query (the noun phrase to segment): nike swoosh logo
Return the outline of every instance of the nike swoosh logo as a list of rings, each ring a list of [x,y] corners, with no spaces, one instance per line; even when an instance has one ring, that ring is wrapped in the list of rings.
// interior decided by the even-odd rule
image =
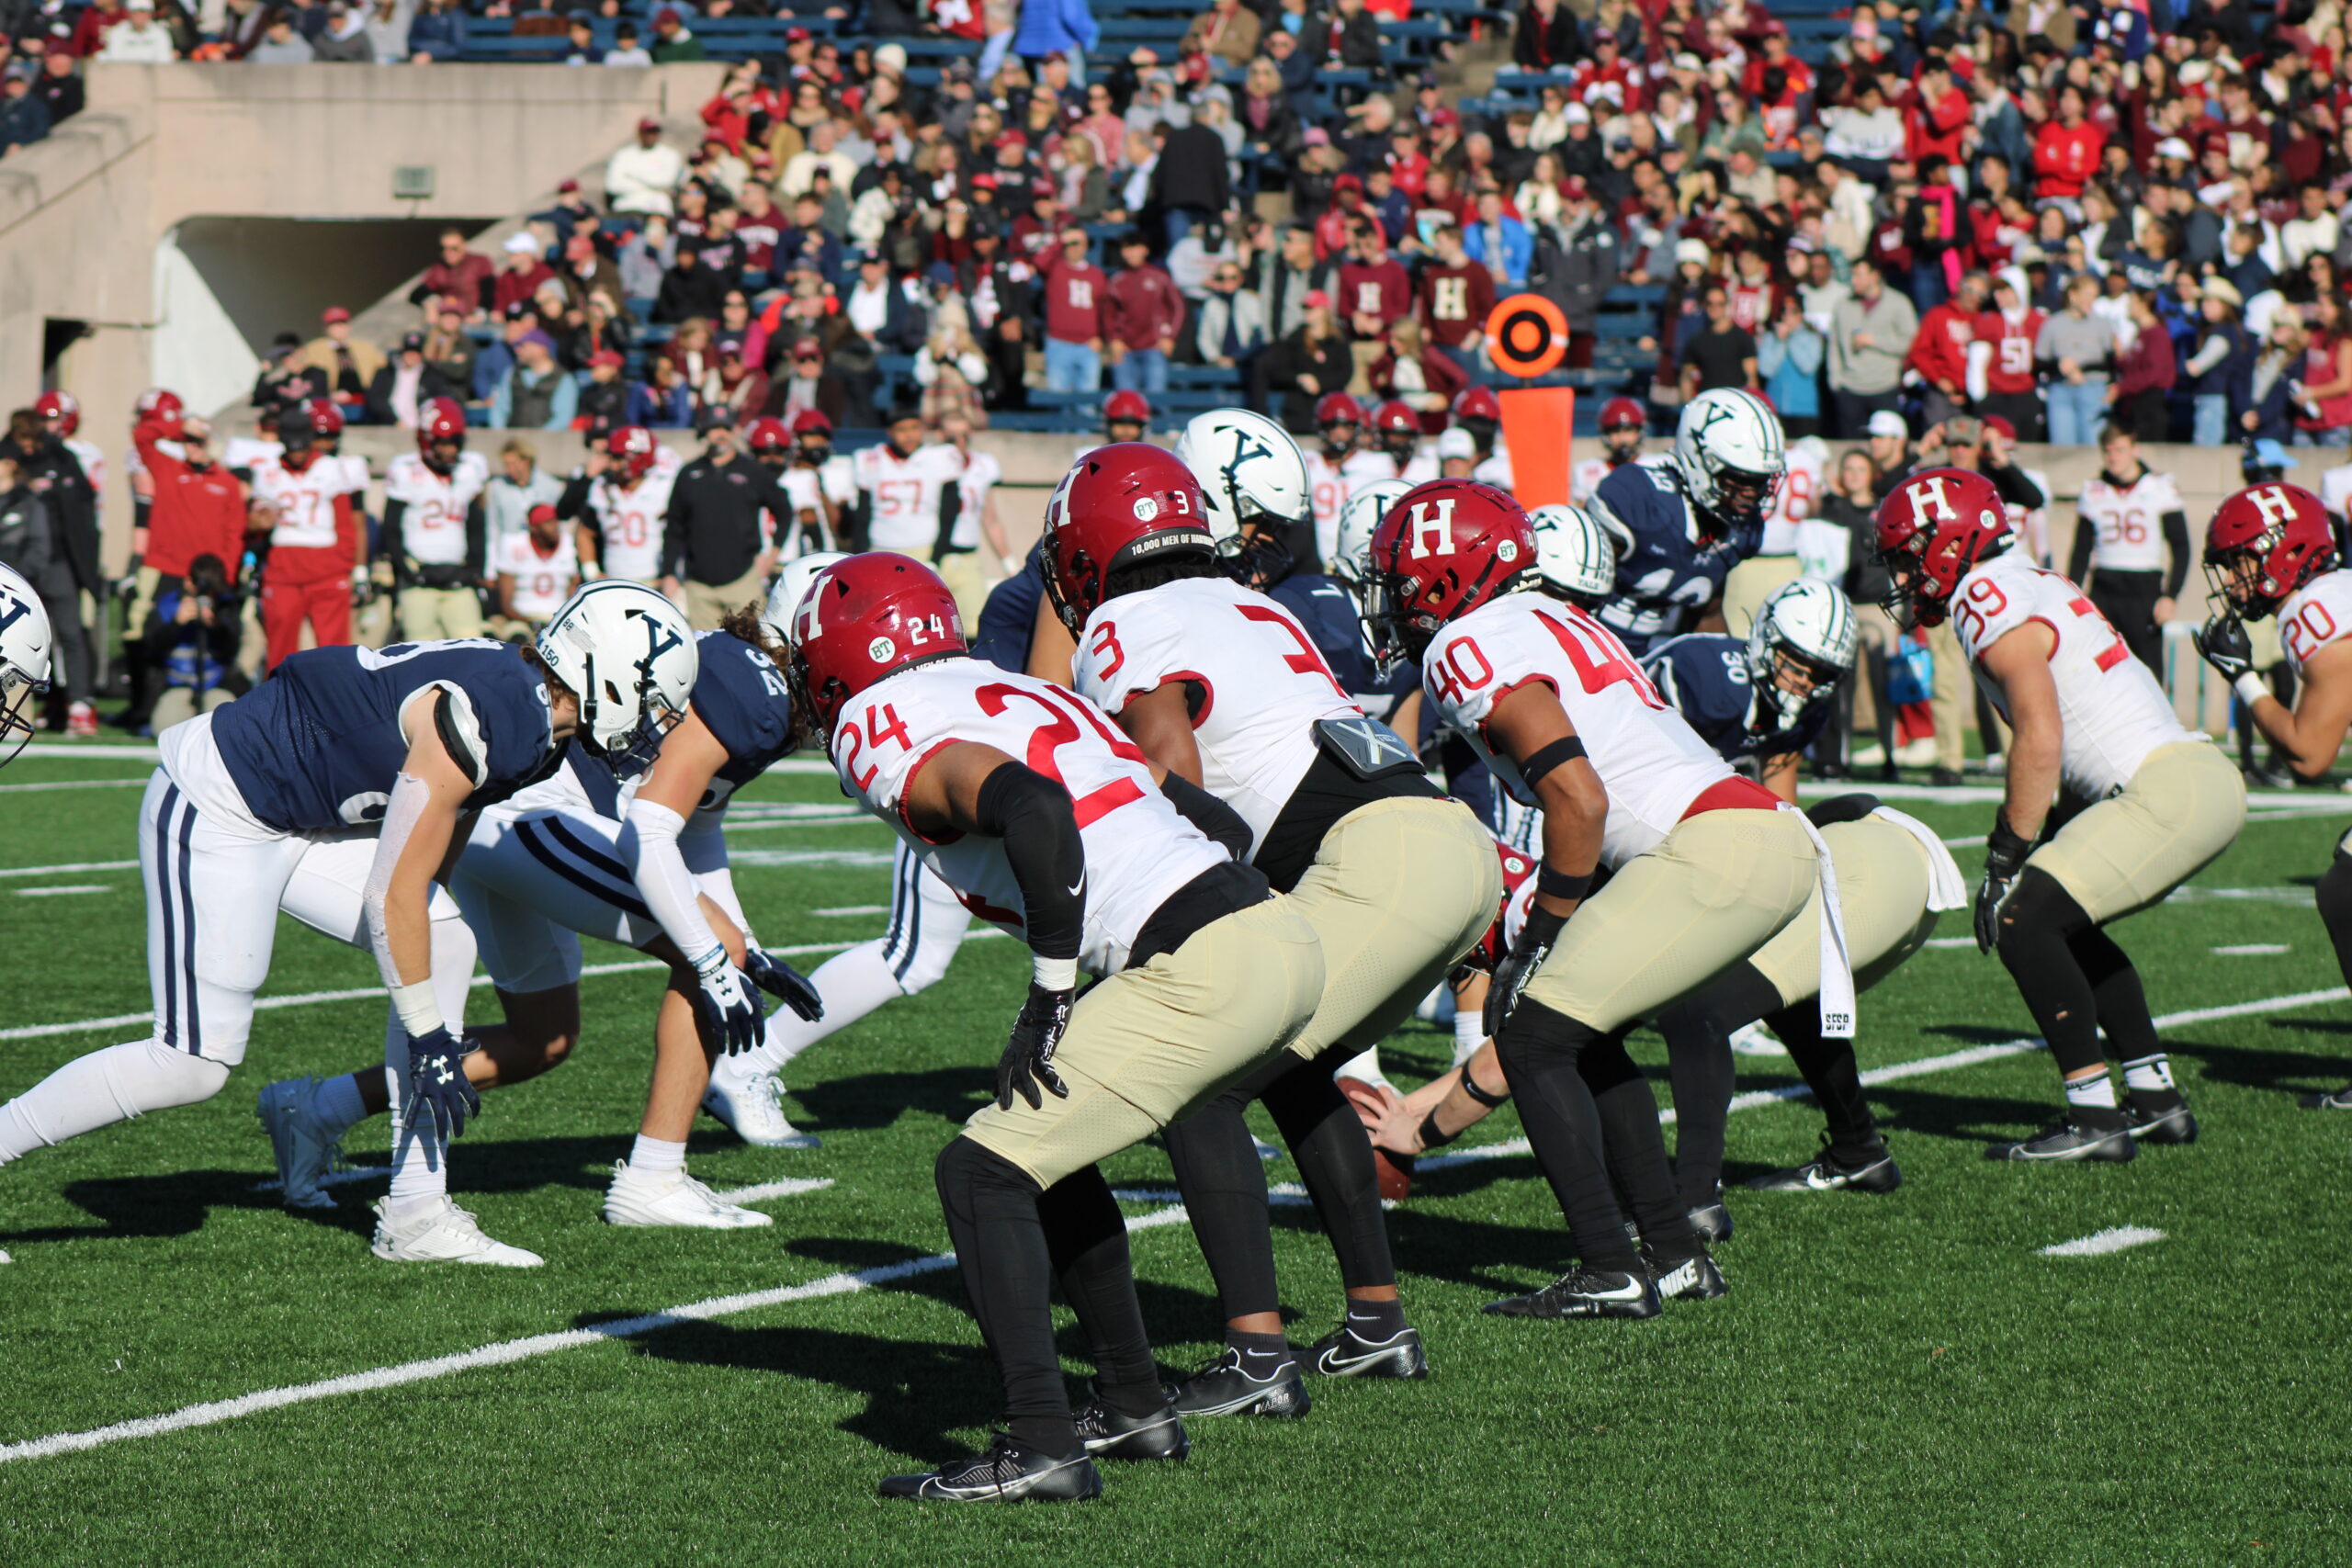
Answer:
[[[1588,1292],[1595,1299],[1619,1301],[1638,1300],[1644,1292],[1642,1284],[1638,1280],[1630,1280],[1621,1290]],[[1690,1266],[1687,1264],[1681,1267],[1686,1269]]]
[[[1082,876],[1067,890],[1069,896],[1073,897],[1083,897],[1086,884],[1086,879]]]

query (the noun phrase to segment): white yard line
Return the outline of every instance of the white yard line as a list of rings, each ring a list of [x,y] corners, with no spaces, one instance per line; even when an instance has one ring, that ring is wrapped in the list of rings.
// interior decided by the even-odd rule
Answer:
[[[2290,945],[2283,943],[2249,943],[2214,947],[2211,950],[2215,955],[2229,956],[2257,956],[2284,954],[2290,951]]]
[[[39,866],[0,869],[0,877],[28,877],[74,873],[104,872],[138,868],[140,863],[136,859],[93,863],[73,863]]]
[[[115,890],[111,885],[61,885],[17,890],[16,896],[21,897],[40,897],[62,896],[108,893]]]
[[[2089,1235],[2040,1248],[2040,1256],[2073,1258],[2102,1256],[2165,1239],[2166,1233],[2154,1228],[2136,1226],[2121,1226],[2103,1229]]]
[[[148,778],[85,781],[23,783],[0,784],[0,794],[47,792],[96,788],[143,786],[149,782]]]

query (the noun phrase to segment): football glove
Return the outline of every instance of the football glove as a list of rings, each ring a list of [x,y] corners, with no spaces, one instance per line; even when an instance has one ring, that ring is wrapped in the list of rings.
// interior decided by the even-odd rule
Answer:
[[[1977,894],[1974,909],[1974,935],[1981,953],[1991,953],[1999,942],[1998,912],[2033,845],[2008,827],[2003,812],[1996,811],[1996,820],[1988,838],[1984,874]]]
[[[1495,968],[1484,1005],[1482,1023],[1487,1039],[1497,1039],[1518,1006],[1521,994],[1550,954],[1567,919],[1532,906],[1515,945]]]
[[[1057,1098],[1068,1099],[1068,1089],[1052,1066],[1055,1051],[1069,1022],[1074,1003],[1074,991],[1047,989],[1033,980],[996,1071],[996,1102],[1000,1110],[1009,1110],[1016,1093],[1034,1110],[1043,1106],[1039,1085]]]
[[[698,986],[695,998],[698,1023],[706,1043],[729,1056],[740,1054],[761,1043],[763,1014],[756,989],[746,984],[744,974],[734,966],[721,946],[695,964]]]
[[[790,1008],[804,1021],[817,1022],[823,1017],[823,1000],[808,979],[794,968],[755,947],[746,946],[743,969],[753,984]]]
[[[2216,614],[2193,637],[2200,655],[2231,683],[2254,671],[2250,637],[2241,619],[2225,611]]]
[[[443,1144],[462,1134],[469,1117],[479,1113],[481,1098],[466,1076],[462,1061],[466,1047],[443,1026],[422,1036],[413,1036],[409,1043],[410,1113],[413,1120],[419,1115],[431,1119]]]

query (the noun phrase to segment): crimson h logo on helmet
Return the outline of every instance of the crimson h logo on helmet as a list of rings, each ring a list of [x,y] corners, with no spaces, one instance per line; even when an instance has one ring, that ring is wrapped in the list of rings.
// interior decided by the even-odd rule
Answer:
[[[1448,496],[1435,500],[1414,502],[1411,513],[1412,558],[1419,559],[1434,555],[1450,555],[1454,553],[1452,527],[1455,498]]]

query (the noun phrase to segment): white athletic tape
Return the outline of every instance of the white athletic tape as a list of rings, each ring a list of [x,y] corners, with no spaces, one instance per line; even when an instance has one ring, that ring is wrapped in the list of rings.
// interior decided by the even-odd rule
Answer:
[[[2153,1228],[2135,1226],[2121,1226],[2104,1229],[2086,1236],[2041,1248],[2039,1255],[2048,1257],[2088,1257],[2108,1255],[2132,1247],[2165,1239],[2165,1232]]]

